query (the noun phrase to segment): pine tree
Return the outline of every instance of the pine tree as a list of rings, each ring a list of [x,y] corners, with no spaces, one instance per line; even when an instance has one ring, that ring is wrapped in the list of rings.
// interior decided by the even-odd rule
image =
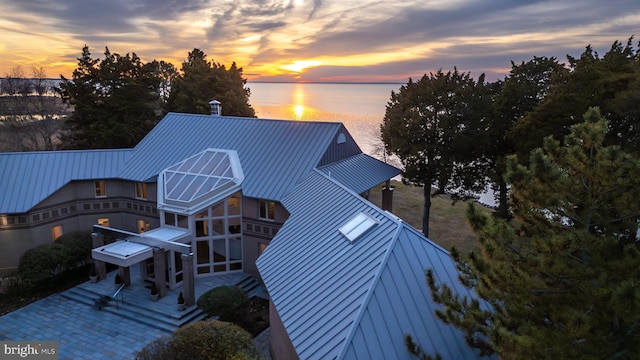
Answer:
[[[89,49],[86,45],[78,62],[78,66],[74,71],[71,80],[62,76],[60,86],[57,90],[61,95],[63,102],[74,106],[74,113],[65,121],[65,132],[62,139],[64,147],[75,149],[102,148],[127,148],[135,146],[150,130],[160,118],[159,105],[159,92],[160,80],[157,69],[157,62],[145,64],[135,53],[122,56],[116,53],[112,53],[106,47],[103,60],[92,58]]]
[[[453,252],[464,285],[474,289],[479,299],[460,298],[448,287],[435,283],[431,270],[427,270],[427,281],[435,300],[445,306],[437,314],[441,319],[458,327],[467,335],[467,342],[487,354],[495,353],[504,358],[640,358],[640,270],[640,252],[636,235],[640,213],[640,159],[622,151],[619,146],[604,146],[607,125],[597,109],[588,109],[584,122],[573,126],[563,145],[550,137],[546,138],[543,148],[531,153],[529,165],[519,165],[515,157],[510,158],[508,179],[512,185],[515,203],[515,221],[511,223],[484,215],[471,206],[468,212],[470,222],[479,235],[481,253],[463,257]]]
[[[223,115],[250,117],[255,117],[255,112],[249,103],[250,90],[245,88],[246,80],[242,78],[242,68],[238,68],[234,61],[229,69],[218,63],[207,60],[207,56],[201,49],[195,49],[188,54],[188,60],[183,62],[180,74],[171,82],[171,92],[167,102],[167,111],[208,114],[210,110],[209,101],[216,100],[222,103]]]

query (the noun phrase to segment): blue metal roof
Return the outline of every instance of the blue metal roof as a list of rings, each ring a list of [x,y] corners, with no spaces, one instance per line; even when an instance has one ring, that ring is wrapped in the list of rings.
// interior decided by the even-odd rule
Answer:
[[[362,153],[331,164],[323,166],[318,169],[330,177],[335,179],[350,189],[357,193],[361,193],[374,187],[385,181],[398,175],[403,171],[385,163],[366,154]]]
[[[242,187],[245,196],[278,201],[317,165],[338,131],[346,131],[342,123],[289,121],[252,118],[224,117],[176,113],[169,113],[133,150],[133,155],[122,171],[119,177],[136,181],[147,181],[154,178],[168,165],[177,163],[210,147],[237,151],[245,177]]]
[[[124,163],[131,154],[133,150],[95,150],[6,153],[0,154],[0,213],[24,213],[45,199],[70,181],[81,180],[115,178]]]
[[[231,117],[214,117],[207,115],[169,113],[134,149],[9,153],[0,154],[0,213],[19,213],[26,212],[72,180],[117,178],[143,182],[156,181],[159,173],[169,166],[183,161],[209,148],[236,151],[245,177],[242,186],[244,196],[279,201],[305,177],[322,162],[350,157],[338,163],[326,165],[322,168],[357,191],[362,192],[399,173],[398,169],[393,168],[361,153],[351,136],[341,123],[331,122],[309,122]],[[336,138],[343,138],[342,142],[336,143]]]
[[[309,359],[412,359],[404,346],[404,334],[411,334],[426,351],[441,354],[445,358],[466,359],[477,358],[478,354],[465,343],[464,336],[459,330],[438,320],[433,311],[439,306],[433,302],[425,281],[425,268],[433,268],[437,281],[448,284],[466,296],[472,295],[458,281],[455,265],[448,252],[393,215],[380,209],[319,171],[314,171],[282,201],[290,213],[290,217],[257,261],[258,268],[277,311],[300,358]],[[339,228],[361,212],[374,219],[377,223],[352,243],[341,234]]]

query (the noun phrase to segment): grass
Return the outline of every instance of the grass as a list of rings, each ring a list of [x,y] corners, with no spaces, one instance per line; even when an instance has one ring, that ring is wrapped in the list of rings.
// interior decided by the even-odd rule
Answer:
[[[440,195],[432,197],[429,237],[433,241],[448,250],[454,246],[462,255],[478,249],[477,236],[466,221],[465,213],[467,206],[466,202],[459,201],[454,203],[447,195]],[[405,185],[397,181],[391,181],[395,188],[393,198],[393,213],[407,223],[419,230],[422,230],[423,198],[423,191],[421,187]],[[381,185],[372,190],[370,196],[370,201],[379,206],[381,205]],[[479,204],[477,205],[489,214],[492,210]]]

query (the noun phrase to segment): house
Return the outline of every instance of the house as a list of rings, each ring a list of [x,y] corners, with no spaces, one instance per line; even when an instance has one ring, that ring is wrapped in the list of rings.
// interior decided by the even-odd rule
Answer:
[[[315,169],[340,177],[357,193],[366,193],[375,186],[397,175],[400,171],[363,153],[342,123],[304,122],[219,116],[213,115],[170,113],[133,149],[0,153],[0,262],[0,276],[9,276],[16,271],[20,256],[29,249],[51,242],[65,232],[95,227],[101,232],[110,232],[120,238],[130,237],[129,242],[147,244],[146,248],[127,249],[115,247],[99,252],[99,260],[128,266],[134,258],[143,264],[146,280],[153,280],[153,258],[150,247],[166,248],[165,267],[169,272],[168,283],[173,289],[182,285],[181,253],[193,253],[195,277],[238,271],[258,276],[255,261],[290,215],[280,202],[304,178]]]
[[[399,174],[400,170],[364,154],[341,123],[288,121],[220,116],[219,104],[213,103],[212,115],[170,113],[133,149],[0,153],[0,277],[15,273],[21,254],[33,247],[53,242],[64,232],[94,228],[92,253],[100,278],[105,279],[105,263],[117,264],[125,281],[154,281],[162,295],[166,288],[182,288],[187,304],[194,304],[193,282],[200,277],[239,272],[261,277],[270,295],[271,345],[275,359],[341,359],[410,358],[403,344],[404,334],[411,334],[427,352],[438,352],[446,358],[474,358],[478,355],[465,344],[463,333],[437,320],[433,313],[436,308],[425,284],[424,269],[433,268],[437,279],[468,295],[468,290],[458,283],[456,268],[448,253],[389,212],[366,201],[369,190]],[[383,208],[390,210],[393,191],[387,188],[383,191]],[[130,279],[129,268],[138,265],[142,279]],[[104,235],[110,235],[118,241],[105,244]]]
[[[471,359],[479,357],[479,353],[471,349],[465,342],[464,335],[457,329],[444,323],[435,317],[434,312],[439,306],[434,303],[425,281],[425,268],[432,268],[437,281],[448,285],[460,294],[474,296],[458,280],[455,265],[448,252],[394,215],[377,207],[325,172],[315,170],[281,201],[291,215],[257,262],[259,271],[270,296],[271,351],[275,359],[412,359],[404,344],[404,334],[410,334],[429,355],[438,353],[445,359]]]

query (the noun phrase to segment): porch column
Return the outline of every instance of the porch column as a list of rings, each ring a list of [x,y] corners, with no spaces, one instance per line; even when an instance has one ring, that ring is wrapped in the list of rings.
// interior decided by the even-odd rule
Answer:
[[[106,278],[106,265],[104,261],[94,260],[94,264],[96,272],[98,276],[98,280],[102,280]],[[96,233],[91,233],[92,241],[92,248],[96,248],[100,247],[104,245],[104,235]]]
[[[382,192],[382,209],[387,211],[392,212],[393,202],[393,191],[395,187],[390,184],[390,180],[387,180],[386,185],[383,187]]]
[[[127,267],[119,266],[118,271],[125,287],[129,287],[131,284],[131,280],[130,269],[127,265]]]
[[[183,294],[185,301],[186,306],[191,306],[195,305],[195,292],[194,273],[193,252],[188,254],[181,254],[182,267],[183,271]]]
[[[154,281],[160,297],[161,298],[165,296],[167,292],[165,274],[167,266],[166,261],[166,250],[159,248],[153,248],[153,255],[154,277]]]

